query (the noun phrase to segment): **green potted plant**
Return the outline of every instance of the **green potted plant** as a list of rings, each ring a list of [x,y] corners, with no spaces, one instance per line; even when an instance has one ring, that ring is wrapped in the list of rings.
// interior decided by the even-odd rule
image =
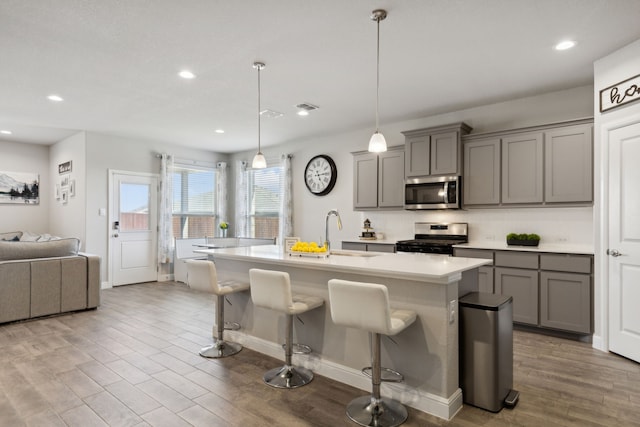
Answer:
[[[506,237],[507,243],[508,245],[531,246],[538,246],[540,240],[540,236],[536,234],[527,234],[525,233],[521,234],[513,233],[509,233]]]

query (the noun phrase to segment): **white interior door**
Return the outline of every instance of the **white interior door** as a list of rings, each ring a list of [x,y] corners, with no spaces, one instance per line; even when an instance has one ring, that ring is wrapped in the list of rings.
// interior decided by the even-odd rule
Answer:
[[[112,172],[111,180],[112,186],[111,215],[110,219],[111,261],[112,282],[113,286],[153,281],[157,280],[157,235],[158,207],[157,203],[158,191],[158,176],[123,172]]]
[[[608,134],[609,154],[609,239],[608,246],[609,296],[609,346],[611,351],[640,362],[640,188],[640,168],[638,164],[640,157],[640,122],[609,130]]]

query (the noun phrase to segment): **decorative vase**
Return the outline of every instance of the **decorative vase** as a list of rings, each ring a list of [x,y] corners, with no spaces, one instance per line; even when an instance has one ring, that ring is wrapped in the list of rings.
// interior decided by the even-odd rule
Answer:
[[[227,236],[227,229],[221,229],[221,237],[226,238]]]

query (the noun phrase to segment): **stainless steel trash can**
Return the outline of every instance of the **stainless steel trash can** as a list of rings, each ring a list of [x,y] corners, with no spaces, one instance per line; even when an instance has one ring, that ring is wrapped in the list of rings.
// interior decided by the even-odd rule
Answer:
[[[515,406],[519,394],[512,389],[513,385],[513,318],[512,297],[488,293],[472,292],[459,299],[460,313],[460,380],[464,403],[494,412],[498,412],[505,406]]]

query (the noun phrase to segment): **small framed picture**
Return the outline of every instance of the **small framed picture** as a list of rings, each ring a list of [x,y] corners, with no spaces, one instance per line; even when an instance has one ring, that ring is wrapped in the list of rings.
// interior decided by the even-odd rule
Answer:
[[[69,186],[69,183],[70,179],[68,175],[63,177],[62,176],[60,183],[61,187],[65,188]]]
[[[76,183],[75,179],[71,179],[69,183],[69,195],[70,197],[74,197],[76,194]]]
[[[55,184],[55,198],[58,202],[61,198],[61,188],[59,184]]]
[[[69,196],[69,193],[67,188],[65,188],[61,190],[61,203],[63,204],[67,204]]]
[[[300,237],[285,237],[284,240],[284,245],[285,253],[291,253],[291,249],[296,242],[300,241]]]

